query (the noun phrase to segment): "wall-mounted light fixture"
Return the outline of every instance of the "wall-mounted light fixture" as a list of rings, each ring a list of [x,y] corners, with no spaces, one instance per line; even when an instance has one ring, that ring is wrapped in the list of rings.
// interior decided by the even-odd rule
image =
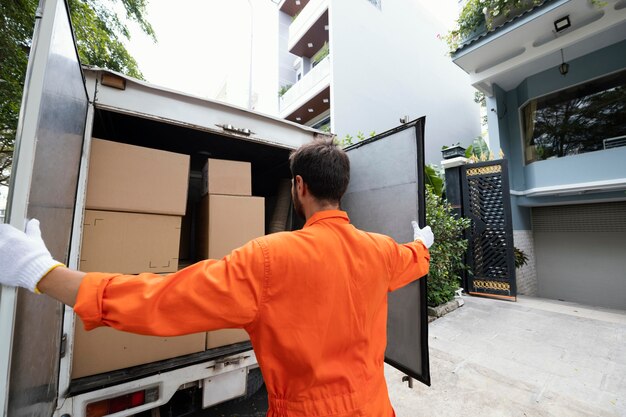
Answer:
[[[563,49],[561,49],[561,52],[562,62],[559,66],[559,72],[564,76],[568,73],[569,69],[569,64],[564,61],[564,56]]]
[[[554,22],[555,31],[558,33],[570,27],[571,25],[572,24],[570,23],[569,15],[555,21]]]

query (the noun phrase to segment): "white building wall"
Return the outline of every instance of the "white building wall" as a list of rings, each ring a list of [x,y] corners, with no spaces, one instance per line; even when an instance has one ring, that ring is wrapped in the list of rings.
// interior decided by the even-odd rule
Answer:
[[[279,11],[278,13],[279,27],[279,56],[279,87],[282,86],[291,84],[292,86],[296,81],[296,73],[293,66],[294,62],[298,57],[288,52],[289,27],[293,20],[291,16]]]
[[[342,138],[347,134],[354,136],[360,131],[368,135],[371,131],[382,132],[398,125],[400,117],[407,115],[412,119],[426,115],[426,163],[439,163],[441,159],[441,146],[459,142],[468,146],[480,132],[479,106],[473,101],[474,93],[467,74],[451,62],[444,42],[437,38],[437,34],[445,34],[447,30],[441,16],[436,16],[413,0],[382,0],[381,11],[366,0],[330,0],[329,14],[330,26],[330,49],[333,61],[331,80],[331,105],[332,131]],[[457,13],[457,0],[441,0],[436,3],[438,8],[449,10],[452,15]]]
[[[269,1],[265,2],[252,1],[252,11],[253,15],[252,30],[248,29],[245,37],[232,41],[232,47],[237,48],[246,56],[244,61],[238,60],[230,65],[223,82],[213,93],[212,97],[240,107],[248,108],[250,102],[252,109],[263,113],[278,116],[278,103],[279,75],[275,64],[278,60],[279,54],[279,44],[278,17],[279,13],[275,4]],[[250,6],[246,3],[239,18],[250,22]],[[250,93],[250,71],[252,72],[251,87]],[[218,55],[215,59],[222,59]],[[250,67],[250,58],[253,62]],[[252,53],[249,52],[252,45]]]

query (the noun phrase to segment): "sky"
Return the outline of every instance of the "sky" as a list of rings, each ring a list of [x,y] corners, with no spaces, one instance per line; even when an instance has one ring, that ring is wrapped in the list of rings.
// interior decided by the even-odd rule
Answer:
[[[277,66],[268,65],[268,60],[277,60],[277,39],[276,0],[179,0],[175,2],[167,0],[148,0],[146,19],[153,25],[159,43],[153,43],[151,39],[139,31],[136,26],[131,25],[132,38],[126,44],[131,55],[136,59],[145,78],[152,83],[203,97],[214,98],[227,79],[232,89],[235,85],[241,89],[238,93],[233,91],[231,95],[244,94],[249,83],[250,53],[250,13],[251,5],[254,12],[254,32],[253,89],[264,95],[277,96]],[[415,0],[427,9],[432,18],[450,26],[456,13],[456,0],[435,1]],[[261,110],[272,108],[272,102],[260,103]],[[271,84],[266,91],[262,91],[265,84]]]
[[[147,36],[140,32],[135,25],[131,25],[131,39],[125,43],[131,55],[136,59],[145,78],[152,83],[203,97],[214,97],[228,77],[231,83],[248,84],[250,63],[251,5],[254,11],[254,44],[255,54],[260,54],[266,49],[263,40],[274,35],[276,28],[274,23],[276,6],[271,0],[200,0],[179,0],[175,2],[167,0],[149,0],[146,18],[152,24],[157,36],[156,44]],[[263,68],[256,68],[256,72],[260,72]]]

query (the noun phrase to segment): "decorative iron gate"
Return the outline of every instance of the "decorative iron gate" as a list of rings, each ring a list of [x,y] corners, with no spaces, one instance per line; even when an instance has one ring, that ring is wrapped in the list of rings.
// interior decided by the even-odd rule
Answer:
[[[468,275],[466,291],[471,294],[516,301],[516,288],[510,195],[507,164],[507,160],[498,160],[466,165],[461,168],[461,176],[464,216],[471,220],[468,238],[469,243],[467,263],[472,273]]]

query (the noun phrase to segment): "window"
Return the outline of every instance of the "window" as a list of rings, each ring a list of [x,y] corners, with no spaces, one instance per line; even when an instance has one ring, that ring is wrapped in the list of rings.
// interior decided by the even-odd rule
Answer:
[[[596,151],[626,145],[626,70],[539,98],[532,100],[522,108],[522,128],[526,163]]]
[[[330,116],[328,116],[310,127],[326,132],[330,132]]]

